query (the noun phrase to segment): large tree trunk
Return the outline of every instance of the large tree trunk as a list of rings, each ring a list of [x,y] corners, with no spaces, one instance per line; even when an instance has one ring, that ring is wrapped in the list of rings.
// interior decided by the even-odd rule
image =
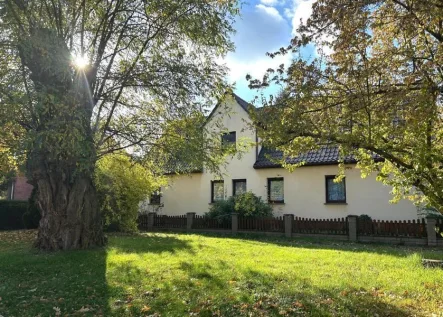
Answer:
[[[27,173],[31,183],[38,187],[37,202],[42,214],[36,245],[39,249],[52,250],[61,250],[92,247],[104,245],[105,241],[102,229],[102,222],[93,180],[96,154],[90,123],[93,106],[89,98],[91,86],[88,80],[88,70],[74,70],[71,65],[71,54],[62,37],[52,30],[44,29],[32,29],[29,38],[25,38],[19,48],[23,65],[29,69],[36,93],[37,99],[32,110],[34,126],[29,135],[29,148],[27,154]]]
[[[95,188],[92,182],[91,178],[85,176],[76,178],[71,184],[66,176],[60,173],[53,173],[49,172],[37,181],[38,191],[38,196],[37,203],[42,213],[42,217],[39,224],[39,230],[37,239],[35,246],[41,249],[52,250],[86,248],[97,246],[102,246],[105,242],[102,230],[102,224],[97,201]]]

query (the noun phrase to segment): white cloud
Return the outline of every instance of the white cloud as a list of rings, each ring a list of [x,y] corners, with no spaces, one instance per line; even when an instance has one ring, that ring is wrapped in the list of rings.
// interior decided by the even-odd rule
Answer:
[[[312,4],[317,0],[294,0],[294,4],[292,22],[292,34],[295,35],[297,34],[297,28],[300,26],[301,22],[305,23],[312,13]]]
[[[297,30],[302,23],[306,23],[307,19],[311,16],[312,12],[312,6],[317,0],[294,0],[292,14],[293,12],[292,21],[292,34],[293,36],[297,35]],[[320,56],[320,51],[329,56],[333,51],[329,46],[323,45],[316,45],[316,54]],[[323,36],[318,40],[323,41],[330,41],[332,38],[329,36]],[[285,13],[286,15],[286,10]]]
[[[285,47],[290,43],[292,29],[290,24],[280,13],[277,9],[272,7],[261,4],[257,4],[244,8],[241,17],[236,20],[235,27],[237,32],[232,39],[236,47],[236,51],[227,55],[220,63],[224,64],[230,69],[228,79],[230,83],[236,83],[236,92],[243,98],[249,101],[255,93],[247,88],[248,82],[244,79],[248,73],[254,78],[261,79],[269,68],[276,68],[282,63],[288,66],[291,59],[291,55],[278,56],[273,59],[265,55],[268,52],[275,52],[281,47]]]
[[[287,19],[292,19],[292,18],[294,15],[293,9],[291,8],[284,8],[284,13],[285,17],[289,18]]]
[[[277,0],[261,0],[260,2],[265,5],[270,6],[274,6],[279,4],[279,1]]]
[[[261,58],[248,61],[241,61],[231,57],[232,56],[228,56],[225,60],[226,65],[230,68],[229,79],[230,82],[239,82],[245,80],[246,75],[249,74],[256,79],[261,79],[266,72],[269,68],[277,69],[281,64],[285,64],[286,68],[288,66],[291,60],[291,54],[287,54],[285,55],[279,55],[274,58],[271,58],[267,56],[264,56]]]
[[[283,21],[283,17],[280,14],[278,10],[273,7],[266,6],[262,4],[255,5],[258,10],[263,12],[272,17],[277,21]]]

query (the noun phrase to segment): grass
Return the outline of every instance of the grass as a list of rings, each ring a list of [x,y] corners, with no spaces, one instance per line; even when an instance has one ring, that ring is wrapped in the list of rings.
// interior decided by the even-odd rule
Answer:
[[[422,257],[443,259],[443,250],[356,244],[336,242],[241,236],[235,238],[205,235],[179,234],[145,234],[134,236],[110,236],[107,249],[50,253],[37,252],[30,247],[35,232],[30,231],[11,232],[0,232],[0,315],[5,316],[213,316],[427,316],[443,316],[443,269],[424,269],[421,264]]]

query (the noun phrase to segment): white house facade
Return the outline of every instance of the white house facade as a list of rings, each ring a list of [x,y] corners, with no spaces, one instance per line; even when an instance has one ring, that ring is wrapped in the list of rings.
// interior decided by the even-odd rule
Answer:
[[[292,173],[268,159],[282,154],[276,151],[270,151],[259,146],[254,146],[239,158],[230,156],[223,170],[223,178],[221,179],[205,170],[185,175],[169,175],[169,185],[161,190],[161,196],[145,203],[144,211],[154,211],[166,215],[181,215],[191,212],[201,215],[208,211],[212,203],[219,199],[224,199],[243,191],[250,191],[268,201],[272,204],[275,216],[286,214],[293,214],[298,217],[322,219],[341,218],[350,215],[368,215],[377,220],[411,220],[417,218],[417,209],[411,202],[403,200],[395,204],[389,204],[391,188],[375,180],[375,176],[362,178],[355,164],[346,164],[345,179],[342,183],[334,183],[333,179],[338,172],[337,160],[339,151],[335,148],[327,148],[306,154],[303,158],[307,165],[297,168]],[[228,132],[226,139],[229,143],[244,139],[257,140],[256,132],[247,125],[251,122],[246,101],[234,95],[225,102],[223,107],[217,106],[210,116],[207,123],[208,127],[216,129],[221,121]]]

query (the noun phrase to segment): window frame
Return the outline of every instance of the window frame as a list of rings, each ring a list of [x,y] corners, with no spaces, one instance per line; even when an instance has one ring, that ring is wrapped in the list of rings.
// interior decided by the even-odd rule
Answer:
[[[336,175],[325,175],[325,192],[326,204],[345,204],[347,203],[346,186],[346,177],[342,180],[344,187],[344,200],[330,200],[329,197],[329,193],[328,180],[332,180],[336,178]]]
[[[223,185],[223,197],[222,201],[223,200],[225,199],[224,190],[224,180],[211,180],[211,203],[214,203],[218,200],[214,200],[214,184],[218,183],[222,183]]]
[[[156,191],[152,192],[149,198],[149,205],[161,205],[161,199],[162,195],[161,192],[161,188],[160,188]],[[157,196],[158,198],[158,203],[157,201],[153,202],[152,199],[153,196]],[[155,192],[158,192],[158,194],[154,195]]]
[[[235,149],[236,147],[236,139],[237,141],[236,135],[236,131],[231,131],[229,132],[223,133],[221,137],[221,144],[223,149],[229,148],[230,146],[234,146]],[[231,135],[233,134],[234,136],[234,142],[231,142],[225,143],[225,140],[222,138],[227,135]]]
[[[284,204],[284,177],[275,177],[273,178],[267,178],[267,197],[268,203],[275,204]],[[271,185],[272,181],[283,181],[283,200],[271,200]]]
[[[244,182],[245,184],[245,188],[246,188],[245,192],[247,192],[247,179],[233,179],[232,182],[232,196],[236,196],[236,183],[240,183]]]

